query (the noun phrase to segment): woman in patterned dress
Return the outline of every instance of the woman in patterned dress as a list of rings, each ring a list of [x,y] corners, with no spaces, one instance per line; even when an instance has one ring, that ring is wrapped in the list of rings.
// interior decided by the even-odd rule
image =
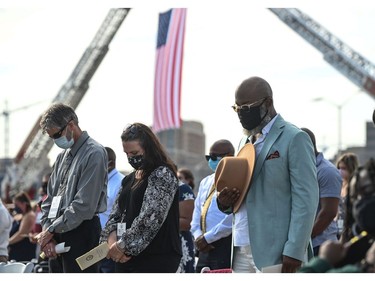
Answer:
[[[139,123],[134,123],[126,128],[121,135],[123,148],[134,171],[124,178],[121,190],[118,195],[107,223],[101,234],[100,242],[108,242],[110,249],[107,256],[116,262],[115,273],[176,273],[182,256],[179,229],[179,189],[177,175],[175,166],[164,150],[155,134],[146,125]]]

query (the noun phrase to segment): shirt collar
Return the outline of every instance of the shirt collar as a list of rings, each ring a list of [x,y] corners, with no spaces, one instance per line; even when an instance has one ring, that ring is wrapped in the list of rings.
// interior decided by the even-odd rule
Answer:
[[[88,133],[85,131],[83,131],[81,135],[77,141],[78,142],[75,142],[70,150],[70,154],[74,157],[77,153],[78,151],[84,143],[89,137]]]
[[[321,152],[320,151],[316,157],[316,166],[318,167],[323,159],[323,153]]]
[[[279,115],[280,114],[276,114],[271,120],[271,121],[267,123],[267,124],[262,130],[262,135],[266,136],[268,134],[272,127],[276,119]]]

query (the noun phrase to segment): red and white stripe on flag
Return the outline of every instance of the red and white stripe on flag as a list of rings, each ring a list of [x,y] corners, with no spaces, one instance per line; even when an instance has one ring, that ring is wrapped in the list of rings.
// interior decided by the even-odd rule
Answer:
[[[164,13],[159,14],[159,22],[157,43],[154,88],[154,103],[153,124],[152,128],[155,133],[166,129],[179,128],[181,124],[180,108],[182,68],[183,58],[184,41],[186,14],[187,8],[172,9]]]

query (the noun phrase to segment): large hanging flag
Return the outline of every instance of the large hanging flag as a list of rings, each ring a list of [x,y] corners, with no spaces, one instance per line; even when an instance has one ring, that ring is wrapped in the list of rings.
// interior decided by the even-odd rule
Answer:
[[[186,14],[187,8],[172,9],[164,13],[159,13],[159,20],[157,42],[156,59],[154,89],[154,118],[152,127],[154,132],[158,132],[166,129],[179,128],[181,124],[180,108],[182,68]]]

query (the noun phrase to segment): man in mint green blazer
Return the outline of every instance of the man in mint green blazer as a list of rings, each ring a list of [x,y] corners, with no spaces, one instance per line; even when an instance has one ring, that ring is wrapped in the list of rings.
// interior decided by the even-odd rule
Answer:
[[[236,91],[234,108],[244,129],[245,136],[241,142],[239,148],[248,142],[252,142],[255,148],[256,154],[255,164],[247,195],[238,211],[234,214],[233,237],[233,256],[232,267],[234,272],[261,272],[263,268],[275,265],[280,265],[281,271],[287,273],[296,272],[308,258],[309,244],[319,198],[315,156],[312,143],[308,135],[292,124],[285,121],[274,109],[272,90],[268,82],[259,77],[252,77],[243,81]],[[218,203],[223,211],[228,212],[239,197],[239,190],[235,188],[223,188],[218,197]]]

